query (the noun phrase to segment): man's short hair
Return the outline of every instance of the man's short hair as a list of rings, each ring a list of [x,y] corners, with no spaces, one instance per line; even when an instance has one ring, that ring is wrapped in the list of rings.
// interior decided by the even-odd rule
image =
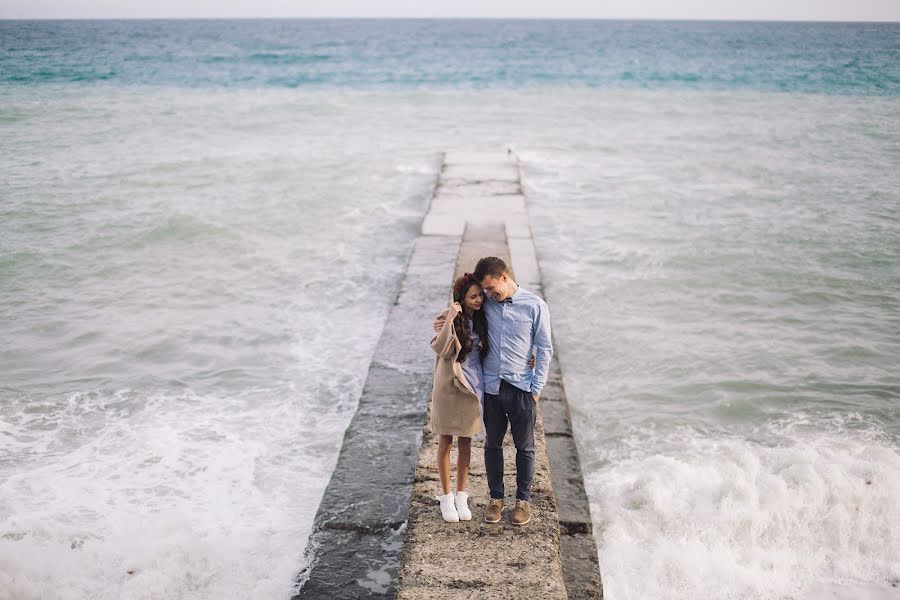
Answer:
[[[473,273],[474,278],[481,284],[485,276],[490,276],[494,278],[500,277],[504,273],[510,273],[507,264],[501,259],[497,257],[484,257],[479,260]]]

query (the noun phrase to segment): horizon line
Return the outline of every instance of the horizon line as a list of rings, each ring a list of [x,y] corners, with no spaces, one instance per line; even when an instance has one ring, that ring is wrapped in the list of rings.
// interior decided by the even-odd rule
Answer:
[[[637,21],[660,22],[709,22],[732,23],[782,23],[891,24],[900,23],[900,18],[880,20],[862,19],[803,19],[767,18],[707,18],[685,17],[571,17],[460,17],[434,16],[427,17],[403,16],[214,16],[174,16],[170,17],[148,16],[116,17],[102,16],[89,16],[85,17],[0,17],[0,21],[235,21],[244,20],[249,21],[282,20],[333,21],[337,20],[354,21],[540,21]]]

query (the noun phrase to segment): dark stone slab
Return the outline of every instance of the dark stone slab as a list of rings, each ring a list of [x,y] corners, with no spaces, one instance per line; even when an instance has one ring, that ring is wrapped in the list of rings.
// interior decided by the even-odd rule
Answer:
[[[545,436],[559,436],[572,437],[572,431],[568,408],[566,402],[562,400],[549,398],[544,395],[545,387],[542,393],[540,400],[541,411],[543,419],[543,427]]]
[[[370,367],[368,377],[363,389],[362,398],[355,417],[381,417],[401,419],[414,418],[421,415],[423,395],[426,402],[432,386],[432,359],[427,364],[427,371],[417,373],[399,370],[374,363]],[[419,353],[430,352],[426,343],[420,340]]]
[[[589,534],[593,531],[588,499],[586,494],[574,439],[569,436],[548,436],[546,440],[547,450],[551,468],[551,480],[557,501],[560,524],[562,534],[572,534],[576,533]]]
[[[308,567],[298,577],[301,587],[295,598],[330,600],[387,599],[394,598],[406,525],[401,525],[395,528],[390,528],[378,535],[351,530],[325,530],[318,533],[315,540],[307,549],[311,561]]]
[[[541,391],[541,400],[552,401],[560,401],[565,403],[565,393],[561,382],[550,377]],[[551,365],[550,373],[552,374],[554,371]]]
[[[596,544],[592,535],[588,534],[560,535],[561,552],[563,563],[563,570],[568,598],[572,600],[603,599],[603,593]]]
[[[406,520],[409,496],[408,489],[411,485],[416,459],[416,454],[420,443],[414,432],[386,429],[378,432],[352,432],[345,440],[345,447],[348,451],[342,455],[341,469],[335,471],[323,496],[315,522],[317,529],[356,529],[362,531],[379,532],[388,527],[395,527]]]

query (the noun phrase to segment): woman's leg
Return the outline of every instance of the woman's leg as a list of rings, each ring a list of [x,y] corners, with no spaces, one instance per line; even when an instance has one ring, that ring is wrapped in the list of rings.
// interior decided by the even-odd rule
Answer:
[[[452,444],[453,436],[449,435],[440,435],[437,455],[438,470],[443,494],[446,495],[450,493],[450,451]]]
[[[471,437],[458,437],[457,487],[457,491],[465,492],[466,488],[471,456]]]

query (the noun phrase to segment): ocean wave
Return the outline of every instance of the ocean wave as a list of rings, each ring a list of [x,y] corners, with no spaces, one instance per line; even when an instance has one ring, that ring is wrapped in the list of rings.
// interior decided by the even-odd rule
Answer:
[[[869,436],[833,423],[813,432],[783,423],[772,429],[783,433],[763,443],[744,438],[686,428],[675,431],[636,430],[621,448],[609,455],[607,465],[587,476],[594,518],[598,526],[605,594],[618,600],[649,598],[805,598],[820,581],[830,581],[834,589],[855,585],[869,585],[887,595],[900,577],[900,484],[900,452],[877,434]]]
[[[317,462],[313,456],[335,453],[347,416],[325,410],[307,412],[286,390],[275,388],[223,397],[181,392],[124,389],[71,394],[63,403],[23,398],[16,402],[4,402],[0,430],[4,448],[15,451],[16,465],[0,462],[0,586],[4,598],[16,600],[44,597],[77,600],[90,597],[98,600],[212,597],[267,599],[286,596],[300,567],[304,544],[332,461]],[[323,444],[316,430],[331,430],[332,444]],[[290,484],[302,472],[304,485]]]

